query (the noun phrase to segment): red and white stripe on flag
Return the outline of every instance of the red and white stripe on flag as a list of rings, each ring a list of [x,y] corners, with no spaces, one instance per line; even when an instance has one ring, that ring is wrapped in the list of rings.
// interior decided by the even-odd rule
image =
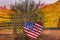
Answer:
[[[37,39],[41,33],[43,26],[40,22],[35,22],[34,25],[33,30],[27,29],[29,28],[24,27],[24,30],[29,37],[29,38],[33,40],[37,40]]]

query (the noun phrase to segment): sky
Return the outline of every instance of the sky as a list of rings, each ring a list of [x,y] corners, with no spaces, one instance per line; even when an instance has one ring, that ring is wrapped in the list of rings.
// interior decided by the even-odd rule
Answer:
[[[14,5],[15,1],[15,0],[0,0],[0,6],[4,6],[5,4],[9,9],[9,5],[12,5],[10,4]],[[40,3],[48,4],[52,4],[58,1],[59,0],[40,0],[40,1],[42,2]],[[39,1],[39,0],[36,0],[35,0],[37,4]],[[19,2],[17,0],[16,1]],[[23,1],[24,1],[25,0],[23,0]]]

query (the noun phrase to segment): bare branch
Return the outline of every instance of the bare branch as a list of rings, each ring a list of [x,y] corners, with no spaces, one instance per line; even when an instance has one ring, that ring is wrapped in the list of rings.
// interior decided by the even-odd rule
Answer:
[[[33,10],[35,2],[33,0],[30,4],[30,10]]]
[[[34,11],[36,11],[40,5],[41,2],[39,0],[39,2],[33,10]]]

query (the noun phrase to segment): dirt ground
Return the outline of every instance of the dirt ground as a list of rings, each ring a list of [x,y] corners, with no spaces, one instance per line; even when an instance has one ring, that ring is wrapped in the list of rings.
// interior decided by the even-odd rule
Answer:
[[[41,39],[42,40],[60,40],[60,30],[43,30],[42,36],[43,35]]]
[[[60,30],[43,30],[41,36],[39,37],[41,38],[37,40],[60,40]],[[0,33],[0,40],[14,40],[13,39],[11,35],[5,35],[7,34],[11,34],[12,32],[13,31],[9,31],[1,30]],[[1,34],[2,34],[2,35],[1,36]],[[7,38],[8,38],[9,39],[7,39]]]

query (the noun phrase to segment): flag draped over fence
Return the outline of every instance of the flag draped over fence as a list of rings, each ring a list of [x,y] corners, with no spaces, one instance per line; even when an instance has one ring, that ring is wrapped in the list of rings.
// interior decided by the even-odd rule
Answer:
[[[37,40],[38,37],[41,33],[43,27],[41,23],[39,22],[35,22],[35,23],[28,21],[29,22],[25,23],[24,28],[24,30],[30,39]]]

